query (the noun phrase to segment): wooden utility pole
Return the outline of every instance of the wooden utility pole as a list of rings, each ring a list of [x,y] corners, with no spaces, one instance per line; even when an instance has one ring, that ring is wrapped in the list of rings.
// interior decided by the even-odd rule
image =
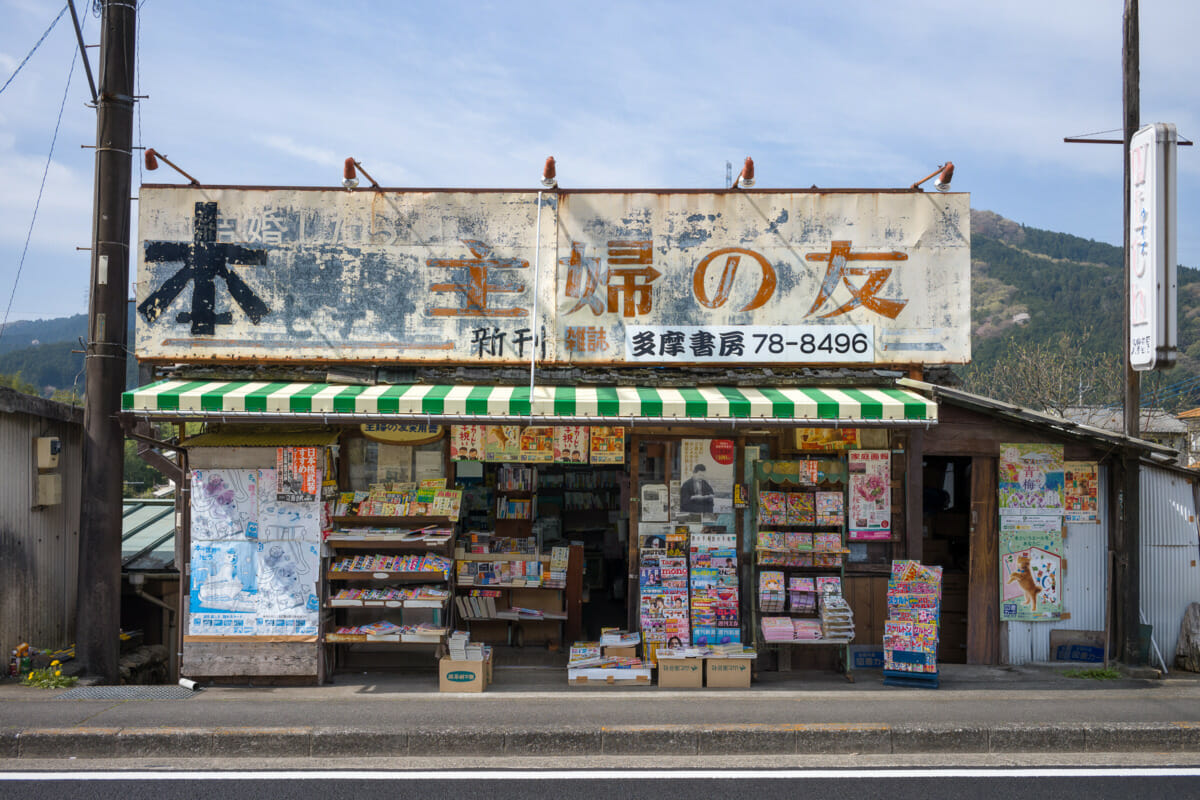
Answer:
[[[119,650],[123,464],[124,438],[118,419],[126,369],[133,105],[134,101],[136,0],[104,0],[102,17],[95,159],[92,253],[87,346],[85,353],[86,385],[76,627],[77,656],[88,674],[111,684],[119,683]]]
[[[1124,169],[1123,173],[1124,215],[1124,367],[1125,371],[1124,414],[1124,433],[1131,437],[1139,437],[1140,377],[1131,362],[1131,293],[1132,259],[1130,218],[1132,205],[1130,189],[1131,177],[1130,142],[1140,126],[1139,12],[1137,0],[1126,0],[1123,21],[1123,66]],[[1114,577],[1117,601],[1116,637],[1121,660],[1131,664],[1139,650],[1140,612],[1140,561],[1139,557],[1140,473],[1138,453],[1126,448],[1121,458],[1121,511],[1116,546],[1117,566]]]

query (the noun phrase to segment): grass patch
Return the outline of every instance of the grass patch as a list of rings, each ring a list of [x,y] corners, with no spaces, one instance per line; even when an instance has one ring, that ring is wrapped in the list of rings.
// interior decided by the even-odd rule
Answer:
[[[1073,669],[1063,672],[1065,677],[1095,680],[1118,680],[1123,676],[1119,669],[1109,667],[1107,668]]]

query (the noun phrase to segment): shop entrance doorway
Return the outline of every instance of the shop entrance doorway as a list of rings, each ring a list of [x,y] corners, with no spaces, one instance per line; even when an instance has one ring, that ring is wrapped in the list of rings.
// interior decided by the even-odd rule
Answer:
[[[967,663],[967,652],[969,571],[971,555],[970,521],[972,459],[968,457],[926,456],[924,460],[923,535],[923,563],[943,568],[942,602],[937,661],[945,663]]]

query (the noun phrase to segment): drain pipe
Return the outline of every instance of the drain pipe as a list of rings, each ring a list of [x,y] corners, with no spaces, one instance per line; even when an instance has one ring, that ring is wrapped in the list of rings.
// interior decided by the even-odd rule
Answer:
[[[537,199],[537,213],[535,231],[535,247],[533,317],[532,324],[534,332],[531,351],[530,366],[529,400],[530,404],[530,423],[533,424],[533,399],[535,384],[536,361],[538,350],[538,332],[540,327],[538,316],[538,306],[540,282],[540,231],[541,223],[543,190],[538,190]],[[555,157],[551,156],[546,159],[541,182],[546,188],[558,191]]]

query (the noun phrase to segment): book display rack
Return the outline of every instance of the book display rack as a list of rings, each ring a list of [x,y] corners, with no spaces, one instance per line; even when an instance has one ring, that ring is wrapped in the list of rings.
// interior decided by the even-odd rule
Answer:
[[[854,681],[849,646],[854,637],[853,615],[843,596],[846,548],[846,471],[844,458],[825,454],[788,461],[756,461],[753,498],[755,539],[753,630],[758,650],[776,649],[781,669],[791,661],[786,648],[819,645],[839,647],[839,663],[848,681]]]

